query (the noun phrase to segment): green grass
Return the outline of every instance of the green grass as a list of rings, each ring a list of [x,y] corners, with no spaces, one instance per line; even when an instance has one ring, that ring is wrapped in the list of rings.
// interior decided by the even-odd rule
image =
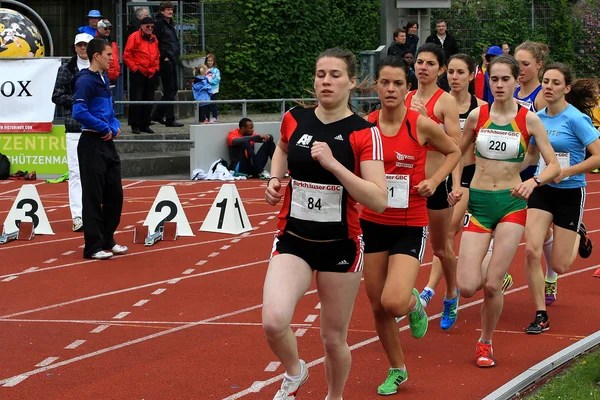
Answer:
[[[526,398],[528,400],[555,400],[559,399],[564,400],[577,400],[581,399],[590,400],[600,400],[600,350],[596,349],[594,353],[585,356],[579,359],[571,366],[558,376],[552,378],[538,390]]]

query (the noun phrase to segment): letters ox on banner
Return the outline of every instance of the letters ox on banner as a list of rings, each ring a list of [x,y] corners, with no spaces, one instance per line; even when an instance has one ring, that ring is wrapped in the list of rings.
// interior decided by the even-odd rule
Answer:
[[[60,59],[48,58],[31,58],[29,59],[0,59],[0,101],[1,105],[0,120],[0,133],[19,132],[51,132],[55,106],[51,99],[58,70],[61,64]]]

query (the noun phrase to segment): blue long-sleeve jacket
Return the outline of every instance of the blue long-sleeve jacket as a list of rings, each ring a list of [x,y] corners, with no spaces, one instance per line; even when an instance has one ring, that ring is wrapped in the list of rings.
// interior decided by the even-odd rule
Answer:
[[[194,99],[197,101],[210,100],[211,95],[212,93],[212,89],[210,84],[206,76],[199,75],[194,78],[194,82],[192,87]]]
[[[120,122],[116,119],[113,107],[111,91],[109,87],[109,81],[107,76],[102,79],[99,72],[93,72],[88,69],[83,69],[76,75],[74,84],[75,86],[73,98],[73,118],[82,124],[82,130],[90,130],[99,132],[102,136],[110,132],[116,135],[120,128]]]

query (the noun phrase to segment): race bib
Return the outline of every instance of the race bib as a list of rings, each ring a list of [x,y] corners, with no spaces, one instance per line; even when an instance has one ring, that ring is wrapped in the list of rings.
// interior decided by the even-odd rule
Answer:
[[[559,162],[560,168],[563,169],[570,167],[570,153],[555,153]],[[541,172],[548,166],[543,158],[544,157],[540,157],[539,164],[539,173],[543,173]],[[571,177],[567,177],[562,180],[567,180]]]
[[[483,128],[479,130],[476,143],[477,150],[484,158],[498,160],[506,160],[518,158],[520,145],[521,132],[512,132],[494,129],[485,129]]]
[[[466,120],[466,119],[461,118],[460,117],[459,122],[461,133],[463,132]]]
[[[526,108],[531,111],[535,111],[533,109],[533,101],[527,100],[515,99],[518,104],[525,108]]]
[[[319,222],[342,222],[342,217],[343,185],[337,185],[321,184],[292,180],[292,191],[290,216],[301,220]]]
[[[388,203],[387,207],[392,208],[408,208],[409,202],[410,179],[409,175],[398,175],[386,174],[387,187],[388,193]]]

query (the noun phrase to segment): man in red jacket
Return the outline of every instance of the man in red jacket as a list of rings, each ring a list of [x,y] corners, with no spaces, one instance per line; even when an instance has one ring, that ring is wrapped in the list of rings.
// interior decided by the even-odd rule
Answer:
[[[141,22],[140,29],[129,36],[126,45],[123,55],[123,60],[131,72],[130,77],[131,86],[130,89],[130,100],[135,101],[150,101],[154,99],[157,73],[159,71],[160,55],[157,37],[153,34],[154,22],[151,17],[145,17]],[[128,115],[128,122],[134,134],[139,134],[140,132],[155,133],[150,127],[151,120],[152,104],[146,105],[130,105]]]

